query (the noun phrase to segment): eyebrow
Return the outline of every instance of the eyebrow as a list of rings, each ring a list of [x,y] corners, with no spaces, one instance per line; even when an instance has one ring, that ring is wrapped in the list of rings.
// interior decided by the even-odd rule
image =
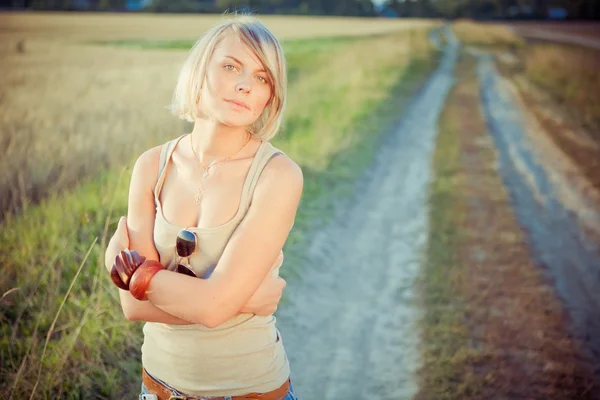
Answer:
[[[241,61],[235,57],[234,56],[226,55],[225,58],[229,58],[232,59],[238,63],[242,65],[244,65],[242,61]],[[257,72],[261,72],[266,73],[267,71],[263,69],[259,69],[261,70],[257,70]]]

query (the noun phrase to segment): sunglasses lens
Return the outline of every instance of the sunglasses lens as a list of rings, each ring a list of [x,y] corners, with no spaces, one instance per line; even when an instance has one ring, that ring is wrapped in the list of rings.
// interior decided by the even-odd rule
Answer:
[[[193,270],[192,270],[188,267],[185,266],[181,264],[178,264],[177,267],[177,272],[183,274],[193,277],[197,277]]]
[[[183,257],[189,257],[194,252],[196,245],[196,237],[194,233],[187,230],[183,230],[177,235],[176,246],[178,256]]]

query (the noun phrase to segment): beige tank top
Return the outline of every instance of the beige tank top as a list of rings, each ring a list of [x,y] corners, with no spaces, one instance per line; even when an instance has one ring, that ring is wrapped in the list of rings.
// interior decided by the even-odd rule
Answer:
[[[231,396],[257,392],[267,392],[278,388],[289,378],[290,370],[280,333],[275,325],[275,316],[259,316],[252,314],[239,314],[217,327],[212,329],[200,324],[186,325],[172,325],[147,321],[143,327],[142,364],[150,374],[182,392],[200,396]],[[274,154],[283,153],[266,141],[262,141],[252,162],[244,182],[239,208],[233,219],[220,226],[208,228],[188,228],[197,234],[199,249],[189,258],[190,265],[199,276],[209,276],[223,252],[229,239],[249,208],[254,190],[263,169]],[[154,193],[156,206],[154,241],[162,265],[170,269],[179,261],[174,249],[176,236],[183,227],[174,226],[164,218],[159,197],[173,150],[185,135],[164,144],[161,153],[158,178]],[[272,271],[278,275],[279,267]]]

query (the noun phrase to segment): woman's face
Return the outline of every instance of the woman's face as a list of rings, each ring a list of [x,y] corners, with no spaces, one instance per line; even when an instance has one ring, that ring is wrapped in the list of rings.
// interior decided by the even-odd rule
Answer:
[[[227,34],[216,47],[207,67],[205,80],[202,89],[200,107],[215,119],[228,126],[250,126],[260,117],[271,96],[271,84],[267,73],[257,57],[234,34]]]

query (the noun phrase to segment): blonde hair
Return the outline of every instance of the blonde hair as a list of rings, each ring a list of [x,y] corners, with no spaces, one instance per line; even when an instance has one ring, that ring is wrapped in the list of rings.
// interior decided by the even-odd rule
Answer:
[[[198,39],[190,51],[186,60],[181,68],[171,104],[168,108],[177,117],[192,122],[199,118],[208,117],[200,112],[198,105],[200,100],[201,87],[206,75],[206,67],[216,47],[226,32],[233,32],[258,58],[263,65],[268,74],[271,87],[271,97],[262,113],[249,130],[253,136],[259,139],[268,141],[275,136],[281,125],[286,102],[287,84],[286,62],[283,51],[279,42],[263,23],[247,14],[234,14],[232,17],[214,26]]]

